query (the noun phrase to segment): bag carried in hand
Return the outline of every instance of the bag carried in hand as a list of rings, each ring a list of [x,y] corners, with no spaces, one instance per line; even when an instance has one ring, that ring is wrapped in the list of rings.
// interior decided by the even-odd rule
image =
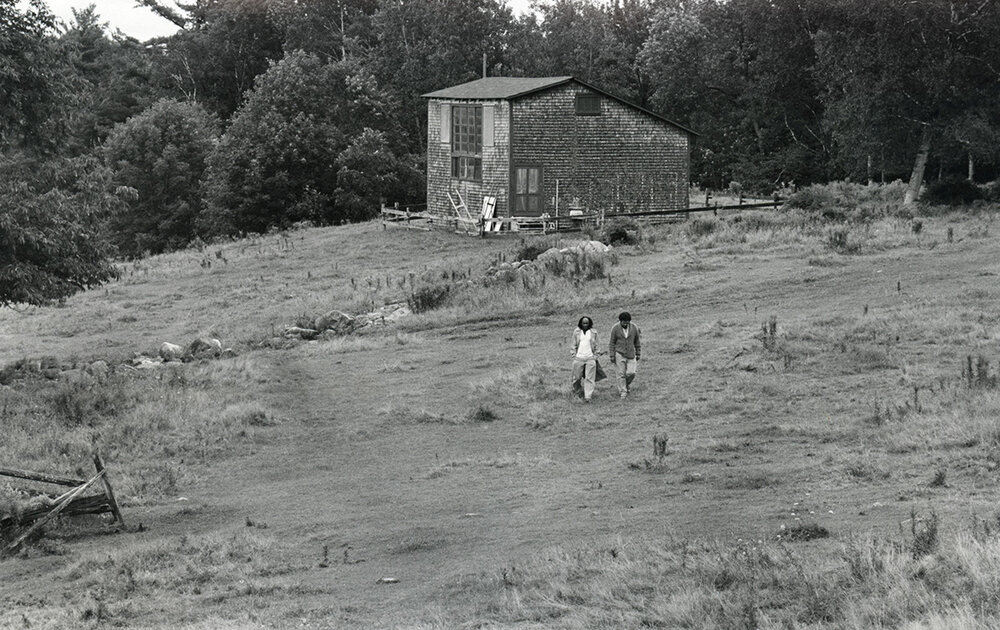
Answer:
[[[598,382],[607,378],[607,374],[606,373],[601,366],[599,362],[595,360],[595,382]]]

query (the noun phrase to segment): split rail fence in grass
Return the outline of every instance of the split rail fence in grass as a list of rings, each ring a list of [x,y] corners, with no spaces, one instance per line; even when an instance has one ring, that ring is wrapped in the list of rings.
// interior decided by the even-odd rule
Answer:
[[[2,549],[2,553],[6,554],[14,552],[23,544],[25,540],[47,523],[58,516],[69,516],[87,514],[99,514],[111,512],[119,525],[124,525],[124,521],[108,475],[107,469],[99,453],[95,452],[93,458],[96,474],[86,480],[77,479],[44,473],[0,467],[0,476],[72,488],[59,496],[46,493],[35,493],[46,498],[36,505],[18,513],[0,518],[0,533],[14,533],[14,539]],[[96,494],[84,494],[94,486],[100,482],[103,492]]]

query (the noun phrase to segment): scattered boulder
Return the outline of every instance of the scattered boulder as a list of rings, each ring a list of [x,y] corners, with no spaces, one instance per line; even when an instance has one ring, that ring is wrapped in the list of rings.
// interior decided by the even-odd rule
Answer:
[[[550,260],[553,260],[561,258],[564,250],[556,247],[552,247],[538,255],[538,256],[534,261],[539,264],[543,264]]]
[[[612,247],[599,241],[591,240],[582,242],[582,243],[576,247],[582,251],[596,253],[606,253],[612,250]]]
[[[223,348],[220,340],[206,337],[199,337],[191,342],[185,351],[185,356],[190,359],[216,358],[222,354]]]
[[[353,331],[356,325],[355,318],[338,310],[332,310],[315,318],[313,328],[317,334],[330,330],[340,334],[348,334]]]
[[[181,346],[168,342],[164,342],[160,347],[159,352],[159,357],[165,361],[169,362],[172,361],[182,361],[185,351]]]
[[[86,366],[85,371],[92,376],[99,379],[106,377],[110,371],[108,364],[102,360],[97,360]]]
[[[296,326],[292,326],[285,329],[284,334],[285,338],[298,338],[310,340],[315,338],[319,333],[314,329],[304,328]]]
[[[64,370],[61,375],[62,379],[70,383],[76,384],[87,383],[93,381],[93,378],[82,369],[76,368]]]
[[[386,325],[397,322],[404,317],[412,314],[412,310],[406,302],[399,302],[386,305],[368,313],[360,315],[356,318],[356,329],[367,328],[376,325]]]
[[[151,357],[137,353],[130,362],[131,367],[138,369],[156,369],[163,366],[163,360],[158,357]]]
[[[298,326],[291,326],[284,329],[283,339],[300,339],[312,341],[318,338],[329,339],[343,336],[376,325],[389,325],[413,313],[410,307],[406,302],[396,302],[377,308],[370,312],[353,316],[338,310],[331,310],[313,319],[313,327],[309,328]],[[276,340],[272,340],[263,344],[273,347],[282,347]]]

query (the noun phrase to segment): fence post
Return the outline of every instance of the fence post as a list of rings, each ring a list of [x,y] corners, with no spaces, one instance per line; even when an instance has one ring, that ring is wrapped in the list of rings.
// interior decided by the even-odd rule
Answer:
[[[96,471],[101,477],[105,490],[105,496],[108,500],[112,513],[119,525],[124,526],[124,520],[110,481],[106,472],[106,468],[98,450],[95,449],[93,457]]]

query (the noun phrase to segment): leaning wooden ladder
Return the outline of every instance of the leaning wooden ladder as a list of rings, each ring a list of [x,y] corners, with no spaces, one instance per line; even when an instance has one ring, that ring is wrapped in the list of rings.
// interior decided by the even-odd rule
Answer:
[[[471,214],[465,201],[462,196],[460,191],[454,190],[458,200],[457,203],[450,192],[447,193],[450,202],[457,216],[456,225],[457,231],[473,233],[478,231],[478,222]]]

